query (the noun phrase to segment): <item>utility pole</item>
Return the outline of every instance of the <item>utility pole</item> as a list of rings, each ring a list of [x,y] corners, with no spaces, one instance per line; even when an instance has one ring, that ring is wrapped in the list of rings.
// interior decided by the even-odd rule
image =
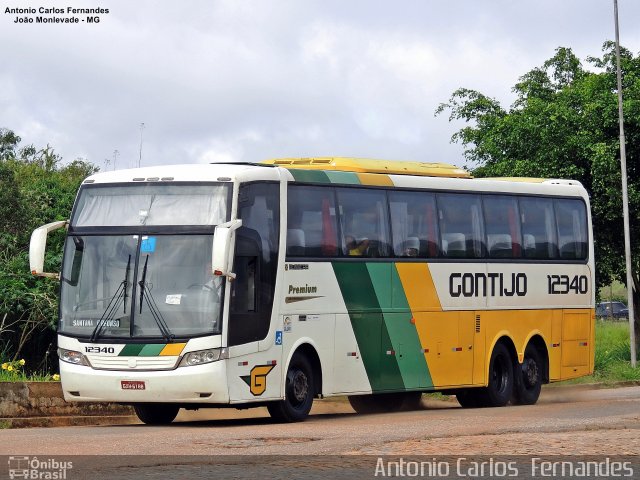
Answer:
[[[139,155],[138,168],[140,168],[141,164],[142,155],[143,135],[143,131],[145,127],[145,125],[146,124],[142,123],[140,125],[140,140]]]
[[[116,164],[117,158],[119,154],[119,152],[116,148],[113,153],[113,169],[115,172],[116,168]]]
[[[625,248],[626,273],[627,285],[627,297],[629,313],[630,344],[631,360],[631,366],[636,368],[635,320],[633,301],[633,280],[631,266],[630,233],[627,181],[626,151],[625,142],[623,107],[622,80],[620,61],[620,48],[619,33],[618,10],[618,1],[614,0],[615,31],[617,75],[618,105],[620,138],[620,160],[622,179],[622,192]]]

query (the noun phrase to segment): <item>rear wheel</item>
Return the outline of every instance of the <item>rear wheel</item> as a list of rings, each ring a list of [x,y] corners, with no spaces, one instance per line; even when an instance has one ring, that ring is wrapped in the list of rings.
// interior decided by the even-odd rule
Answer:
[[[178,413],[180,407],[170,404],[136,404],[134,407],[135,413],[142,422],[148,425],[165,425],[169,424],[174,420]]]
[[[513,361],[508,350],[502,343],[498,343],[494,348],[491,356],[489,368],[489,377],[488,386],[482,390],[482,405],[488,407],[500,407],[506,405],[512,397],[514,385]]]
[[[304,420],[308,415],[312,405],[314,396],[315,396],[313,370],[308,360],[303,354],[296,352],[291,359],[287,372],[285,390],[285,399],[281,401],[270,403],[266,406],[272,418],[277,421],[290,423]]]
[[[537,348],[533,345],[529,344],[525,350],[524,359],[521,365],[516,363],[514,366],[515,382],[514,391],[514,403],[524,405],[531,405],[536,403],[539,397],[541,390],[543,370],[543,364],[541,356]]]

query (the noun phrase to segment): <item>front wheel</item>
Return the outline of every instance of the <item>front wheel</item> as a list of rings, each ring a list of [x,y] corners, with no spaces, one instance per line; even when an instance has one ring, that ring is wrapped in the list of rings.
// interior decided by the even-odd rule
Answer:
[[[514,366],[515,374],[514,403],[522,405],[532,405],[536,403],[540,395],[542,383],[543,365],[540,355],[536,347],[532,345],[528,345],[525,350],[524,359],[521,365],[516,363]]]
[[[142,422],[148,425],[168,425],[174,420],[178,413],[180,407],[170,404],[136,404],[134,407],[135,413]]]
[[[285,399],[281,401],[270,403],[267,406],[269,413],[274,420],[288,423],[302,421],[308,416],[315,396],[313,372],[312,368],[307,358],[302,353],[295,353],[291,360],[287,371],[285,389]]]

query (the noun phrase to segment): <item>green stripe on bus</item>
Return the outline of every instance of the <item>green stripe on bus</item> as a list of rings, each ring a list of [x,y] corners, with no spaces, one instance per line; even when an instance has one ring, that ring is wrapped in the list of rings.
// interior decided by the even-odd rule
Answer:
[[[332,265],[338,281],[347,309],[350,313],[353,311],[358,312],[367,311],[379,313],[382,311],[368,271],[366,262],[333,262]]]
[[[325,171],[326,174],[331,183],[338,184],[351,184],[360,185],[361,183],[356,173],[351,172],[329,171]]]
[[[139,356],[158,356],[163,349],[166,345],[164,344],[146,344],[142,349],[139,354]]]
[[[375,291],[383,312],[383,327],[382,334],[383,342],[386,333],[389,339],[389,344],[386,350],[395,353],[391,355],[397,364],[405,388],[414,389],[432,386],[432,382],[415,325],[411,323],[412,314],[397,271],[394,263],[368,263],[367,266]]]
[[[305,170],[291,169],[289,170],[296,182],[315,183],[330,183],[329,177],[328,177],[326,172],[322,171],[312,170]]]
[[[383,318],[381,306],[367,264],[363,262],[354,263],[348,262],[334,262],[332,265],[347,308],[353,329],[368,377],[373,391],[379,391],[401,390],[405,388],[402,378],[393,350],[389,335]],[[372,267],[373,271],[377,272],[380,267]]]
[[[138,356],[139,352],[142,350],[145,345],[143,344],[127,344],[122,350],[119,354],[119,356]]]
[[[411,389],[433,387],[433,382],[428,367],[417,330],[412,320],[413,316],[398,273],[394,263],[392,264],[391,273],[391,287],[394,307],[403,312],[384,315],[386,326],[395,349],[398,353],[397,360],[406,388]]]
[[[373,286],[378,303],[382,311],[388,311],[391,307],[391,269],[392,263],[366,263],[367,270]]]

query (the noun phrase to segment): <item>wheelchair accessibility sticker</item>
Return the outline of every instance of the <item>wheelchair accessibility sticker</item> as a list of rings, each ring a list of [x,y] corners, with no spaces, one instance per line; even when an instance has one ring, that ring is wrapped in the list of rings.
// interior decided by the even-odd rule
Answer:
[[[275,341],[275,345],[282,345],[282,331],[276,331]]]

